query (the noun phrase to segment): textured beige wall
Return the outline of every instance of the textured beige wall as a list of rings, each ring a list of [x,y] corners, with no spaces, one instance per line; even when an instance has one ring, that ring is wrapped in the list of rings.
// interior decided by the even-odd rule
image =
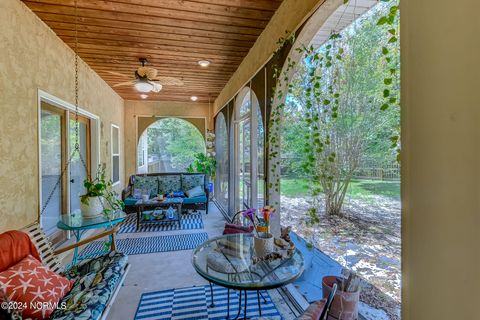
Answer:
[[[473,0],[450,1],[446,0],[401,0],[402,116],[402,177],[403,305],[403,320],[480,319],[479,307],[480,297],[480,102],[480,43],[478,33],[480,29],[480,2]]]
[[[184,102],[134,101],[125,101],[125,170],[125,177],[127,178],[136,172],[136,144],[137,146],[136,119],[137,116],[159,116],[184,117],[203,117],[207,119],[207,123],[208,129],[212,129],[211,107],[207,104],[188,102],[182,103]]]
[[[74,103],[74,59],[73,52],[39,19],[20,0],[0,0],[0,232],[25,226],[38,220],[38,178],[39,174],[38,157],[38,121],[37,90],[40,89],[70,103]],[[123,140],[123,125],[124,121],[123,100],[81,60],[79,67],[80,106],[101,118],[101,161],[107,163],[107,172],[110,172],[110,124],[113,123],[121,126],[121,143]],[[121,161],[121,178],[123,175],[123,161]]]
[[[272,18],[269,23],[247,55],[215,101],[213,110],[215,114],[241,89],[270,58],[278,46],[277,42],[282,37],[286,36],[286,31],[292,32],[296,30],[308,17],[316,8],[322,4],[325,0],[284,0]]]

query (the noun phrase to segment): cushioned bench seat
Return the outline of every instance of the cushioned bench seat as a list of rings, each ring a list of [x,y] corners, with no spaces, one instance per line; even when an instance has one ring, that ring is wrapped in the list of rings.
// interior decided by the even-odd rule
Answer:
[[[184,198],[183,201],[184,204],[190,204],[205,203],[207,202],[207,198],[206,195],[202,195],[204,196],[198,196],[189,198],[189,197]]]
[[[65,302],[66,309],[58,308],[52,315],[51,319],[73,320],[76,319],[99,319],[122,276],[122,271],[125,267],[128,259],[125,254],[113,251],[108,254],[85,262],[68,270],[64,276],[76,282],[70,292],[63,298],[61,302]]]

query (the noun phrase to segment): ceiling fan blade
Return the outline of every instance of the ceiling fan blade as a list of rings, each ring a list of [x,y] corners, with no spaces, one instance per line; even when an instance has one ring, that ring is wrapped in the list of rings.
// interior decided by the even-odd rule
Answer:
[[[171,77],[160,76],[150,80],[156,81],[163,85],[169,85],[182,86],[185,84],[181,80],[177,78]]]
[[[118,83],[113,85],[113,87],[125,86],[130,85],[134,85],[135,83],[136,82],[132,80],[132,81]]]
[[[127,78],[132,78],[124,74],[118,72],[112,71],[105,71],[105,72],[113,75],[122,77]]]
[[[158,83],[159,82],[148,81],[153,87],[152,91],[156,93],[160,92],[162,88],[162,84]]]

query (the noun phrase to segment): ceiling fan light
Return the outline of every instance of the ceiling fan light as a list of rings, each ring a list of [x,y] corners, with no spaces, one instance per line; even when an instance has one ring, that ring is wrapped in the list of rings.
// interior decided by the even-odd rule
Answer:
[[[154,86],[147,82],[140,81],[136,83],[134,85],[137,91],[146,93],[152,91]]]
[[[190,100],[191,98],[191,101],[195,101],[194,102],[198,100],[198,97],[196,96],[191,96]]]
[[[146,94],[140,94],[140,97],[143,99],[147,99],[148,97],[148,95]]]
[[[202,67],[207,67],[209,66],[211,62],[207,60],[202,60],[198,61],[198,64]]]

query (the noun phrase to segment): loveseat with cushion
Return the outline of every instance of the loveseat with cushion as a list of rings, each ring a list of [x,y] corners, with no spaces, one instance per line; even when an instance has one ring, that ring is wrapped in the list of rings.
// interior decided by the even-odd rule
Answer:
[[[198,209],[204,209],[208,215],[209,190],[206,175],[202,173],[150,173],[148,174],[138,174],[130,176],[128,186],[122,192],[122,199],[125,204],[125,211],[128,213],[136,212],[135,203],[145,194],[154,197],[161,194],[167,197],[179,197],[183,198],[182,210],[192,209],[196,211]]]

